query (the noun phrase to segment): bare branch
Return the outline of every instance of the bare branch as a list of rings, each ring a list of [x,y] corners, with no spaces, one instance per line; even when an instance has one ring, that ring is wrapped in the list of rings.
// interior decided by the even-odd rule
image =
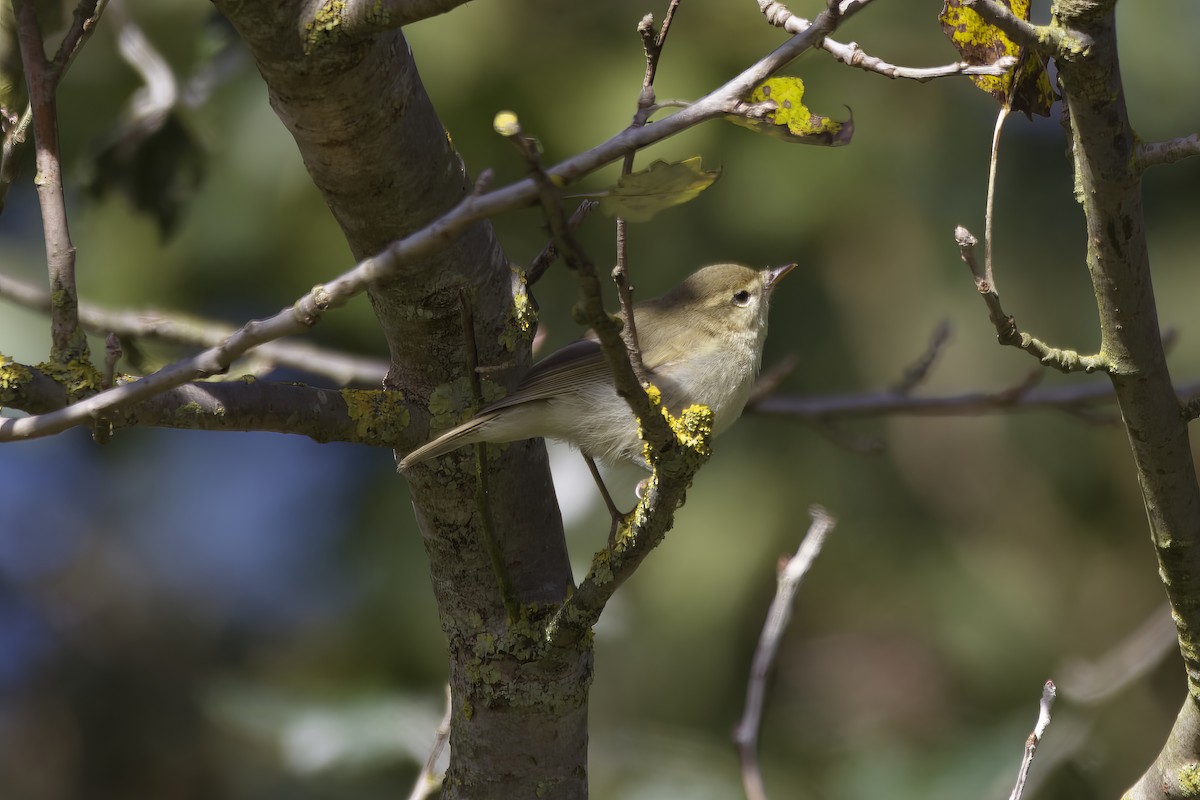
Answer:
[[[993,266],[994,216],[998,163],[998,153],[1001,133],[1009,112],[1009,105],[1003,105],[998,112],[993,132],[990,152],[987,191],[985,204],[984,281],[994,292],[995,284]]]
[[[63,363],[77,359],[86,361],[87,343],[77,317],[78,298],[75,277],[75,249],[69,234],[61,171],[56,103],[56,92],[63,65],[49,63],[45,56],[42,33],[33,0],[14,0],[22,62],[29,89],[36,148],[37,190],[41,212],[50,289],[54,301],[51,311],[51,359]],[[76,42],[81,41],[84,28],[82,6],[71,33],[80,30]]]
[[[1025,751],[1017,781],[1010,796],[1010,800],[1020,800],[1023,793],[1030,766],[1038,745],[1050,721],[1050,712],[1056,696],[1056,688],[1053,681],[1046,681],[1039,705],[1039,716],[1034,728],[1026,740]]]
[[[1084,705],[1098,705],[1143,677],[1177,649],[1177,631],[1167,603],[1148,616],[1146,620],[1114,647],[1093,662],[1073,661],[1064,664],[1059,668],[1065,677],[1058,684],[1062,694],[1073,703]]]
[[[1097,404],[1115,402],[1115,394],[1111,382],[1101,381],[1046,388],[1035,388],[1036,381],[1027,379],[1016,386],[993,392],[965,392],[960,394],[923,397],[888,392],[817,396],[777,395],[766,396],[747,408],[758,413],[791,416],[816,424],[829,421],[888,416],[919,416],[926,417],[986,415],[1022,411],[1057,410],[1074,413]],[[1180,397],[1187,399],[1200,397],[1200,382],[1179,386]],[[1041,371],[1032,373],[1033,378],[1041,377]]]
[[[1016,347],[1036,356],[1042,363],[1065,373],[1078,371],[1091,372],[1108,370],[1108,363],[1103,354],[1081,355],[1077,351],[1055,348],[1030,335],[1019,330],[1013,317],[1004,312],[994,280],[988,272],[980,270],[974,257],[974,249],[978,241],[968,230],[960,226],[955,230],[955,238],[960,250],[961,257],[970,269],[975,279],[976,287],[989,310],[989,317],[996,329],[999,344]]]
[[[818,505],[810,508],[811,525],[797,552],[782,564],[777,579],[776,593],[770,605],[753,659],[743,715],[732,736],[740,754],[744,790],[748,800],[766,800],[766,794],[758,764],[758,740],[767,679],[778,649],[779,642],[791,616],[793,600],[801,582],[818,555],[828,534],[836,526],[836,519]]]
[[[72,25],[60,43],[58,50],[50,65],[56,76],[55,81],[60,80],[83,45],[93,32],[97,23],[107,4],[107,0],[80,0],[75,12]]]
[[[626,230],[626,221],[622,216],[618,216],[615,223],[616,235],[616,262],[612,273],[625,323],[621,331],[630,363],[639,381],[644,387],[650,382],[643,362],[638,338],[633,299],[633,288],[628,275],[628,252]],[[642,40],[645,59],[645,71],[635,113],[631,122],[632,127],[643,127],[657,107],[654,81],[661,56],[672,22],[680,4],[680,0],[671,0],[657,35],[653,32],[653,17],[649,13],[641,20],[637,29]],[[623,160],[621,175],[626,176],[632,173],[636,154],[630,151]]]
[[[526,271],[526,282],[529,287],[537,283],[557,258],[559,254],[552,237],[539,253],[531,262]],[[572,232],[576,231],[590,212],[598,206],[597,200],[584,199],[572,214],[567,223],[568,229]]]
[[[1016,66],[1016,57],[1006,56],[989,65],[972,65],[965,62],[958,62],[937,67],[913,68],[894,65],[868,54],[855,41],[845,44],[826,37],[819,46],[833,56],[836,60],[849,66],[876,73],[892,79],[902,78],[922,82],[958,75],[982,75],[1001,76]],[[760,10],[771,24],[793,34],[797,34],[805,30],[810,23],[805,19],[797,16],[783,4],[772,0],[758,0]]]
[[[943,319],[935,329],[926,350],[919,359],[907,368],[893,389],[895,393],[902,395],[908,395],[924,381],[950,338],[950,325],[948,320]]]
[[[444,775],[438,773],[438,764],[449,738],[453,707],[450,685],[446,685],[446,709],[443,717],[436,731],[434,743],[409,795],[408,800],[425,800],[430,797],[440,789]]]
[[[215,347],[235,332],[232,326],[188,316],[179,313],[156,310],[113,310],[82,302],[78,308],[80,324],[90,333],[101,337],[113,332],[121,337],[152,340],[187,346]],[[389,366],[385,360],[359,356],[319,347],[302,341],[279,340],[264,343],[253,351],[253,355],[264,363],[267,368],[284,367],[330,378],[340,385],[381,385]],[[49,312],[51,305],[49,292],[0,273],[0,296],[26,308]]]
[[[1188,136],[1165,141],[1141,143],[1137,146],[1137,163],[1140,169],[1144,170],[1152,166],[1171,164],[1185,158],[1200,155],[1200,133],[1195,133]]]
[[[328,310],[342,306],[374,281],[399,276],[406,263],[439,250],[474,222],[500,213],[529,205],[539,197],[540,188],[534,178],[528,178],[482,195],[469,195],[428,225],[395,242],[328,283],[316,287],[290,306],[265,319],[248,322],[220,345],[169,366],[133,384],[119,386],[86,399],[66,409],[41,416],[0,420],[0,442],[50,435],[86,422],[107,410],[146,399],[156,393],[194,379],[223,372],[235,358],[269,341],[300,333],[317,323]],[[650,126],[629,127],[596,147],[545,170],[558,186],[566,186],[630,152],[655,143],[707,120],[719,118],[732,111],[752,88],[807,50],[835,28],[839,21],[863,6],[863,1],[843,3],[839,10],[826,9],[809,28],[692,105]]]

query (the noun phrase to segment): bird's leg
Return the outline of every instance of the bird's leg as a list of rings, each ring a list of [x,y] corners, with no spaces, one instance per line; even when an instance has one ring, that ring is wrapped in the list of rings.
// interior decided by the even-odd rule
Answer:
[[[593,459],[586,454],[582,454],[592,476],[600,492],[610,516],[611,522],[608,543],[610,547],[613,545],[620,521],[627,516],[626,512],[621,512],[616,506],[605,484]]]

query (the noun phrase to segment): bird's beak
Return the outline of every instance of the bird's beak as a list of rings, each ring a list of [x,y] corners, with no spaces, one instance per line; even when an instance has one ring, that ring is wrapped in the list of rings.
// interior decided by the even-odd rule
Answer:
[[[776,283],[797,267],[797,262],[787,264],[765,270],[766,275],[765,286],[768,292],[772,291]]]

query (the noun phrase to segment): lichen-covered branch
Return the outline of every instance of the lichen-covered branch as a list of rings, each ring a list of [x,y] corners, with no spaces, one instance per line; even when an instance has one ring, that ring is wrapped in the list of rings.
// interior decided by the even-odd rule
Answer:
[[[356,389],[330,389],[246,378],[242,380],[186,383],[105,416],[105,424],[115,430],[136,426],[197,430],[274,432],[304,436],[318,442],[343,442],[391,448],[411,439],[408,406],[397,391]],[[96,390],[94,386],[64,384],[51,365],[27,366],[0,357],[0,407],[14,408],[35,414],[63,408],[75,394]]]

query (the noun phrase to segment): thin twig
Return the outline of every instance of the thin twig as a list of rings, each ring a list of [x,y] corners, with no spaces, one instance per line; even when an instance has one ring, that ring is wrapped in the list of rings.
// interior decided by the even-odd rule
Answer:
[[[965,228],[960,226],[955,229],[955,238],[960,250],[960,256],[973,275],[977,290],[988,307],[990,319],[997,332],[997,337],[1000,344],[1024,350],[1039,359],[1041,363],[1065,373],[1080,371],[1089,373],[1108,370],[1108,361],[1102,354],[1082,355],[1073,350],[1055,348],[1030,335],[1019,330],[1013,317],[1004,312],[990,267],[981,271],[974,256],[974,250],[978,240]]]
[[[4,209],[8,192],[16,176],[16,155],[18,146],[26,141],[26,133],[32,121],[32,106],[27,105],[26,109],[17,122],[5,130],[3,142],[0,146],[0,212]]]
[[[938,417],[987,415],[1023,411],[1057,410],[1076,413],[1095,404],[1116,402],[1113,387],[1108,380],[1033,389],[1027,378],[1015,386],[995,391],[982,391],[924,397],[898,394],[892,391],[832,395],[769,395],[747,409],[758,413],[793,417],[814,423],[836,420],[862,419],[890,416]],[[1200,383],[1195,382],[1178,386],[1181,402],[1187,403],[1194,398],[1200,398]]]
[[[638,338],[633,299],[633,289],[628,273],[627,222],[622,216],[618,216],[615,223],[616,235],[616,262],[612,273],[625,323],[621,333],[634,371],[643,386],[650,384],[649,376],[643,362]],[[637,29],[642,40],[645,59],[645,69],[642,87],[638,97],[637,108],[631,122],[631,127],[641,127],[645,125],[656,107],[654,82],[661,54],[674,17],[681,0],[671,0],[660,28],[656,35],[653,30],[653,15],[647,14],[640,22]],[[626,176],[632,173],[636,154],[630,151],[623,160],[621,175]]]
[[[1025,750],[1016,783],[1010,795],[1010,800],[1020,800],[1024,789],[1030,767],[1038,745],[1050,721],[1050,712],[1056,696],[1056,688],[1053,681],[1047,681],[1044,685],[1042,694],[1039,704],[1039,716],[1034,728],[1027,738],[1025,745]]]
[[[446,709],[442,719],[435,733],[435,739],[432,747],[408,797],[408,800],[425,800],[438,791],[442,784],[444,775],[438,773],[438,763],[449,739],[453,708],[451,691],[451,687],[448,683],[445,690],[446,700]]]
[[[1102,703],[1135,681],[1143,677],[1166,657],[1177,652],[1178,632],[1168,604],[1164,604],[1156,609],[1134,630],[1102,656],[1092,661],[1068,661],[1059,668],[1064,677],[1059,683],[1061,694],[1074,704],[1094,706]]]
[[[988,65],[972,65],[965,62],[958,62],[937,67],[917,68],[898,66],[868,54],[855,42],[842,43],[826,37],[819,46],[843,64],[894,79],[908,79],[924,83],[941,77],[982,75],[1001,76],[1017,65],[1017,57],[1005,56]],[[772,0],[758,0],[759,7],[769,23],[793,34],[801,33],[810,24],[808,20],[797,16],[783,4]]]
[[[743,787],[748,800],[765,800],[766,795],[758,762],[758,739],[768,674],[774,661],[782,635],[791,617],[793,599],[805,575],[820,552],[826,537],[836,524],[835,518],[818,505],[810,508],[811,524],[805,537],[796,553],[782,565],[778,575],[776,593],[771,603],[753,658],[744,711],[733,735],[741,759]]]
[[[558,257],[558,252],[553,238],[550,238],[539,253],[530,263],[526,271],[526,286],[532,286],[537,283]],[[570,217],[567,224],[568,230],[576,232],[586,217],[599,205],[598,201],[590,199],[583,199]]]
[[[1001,134],[1004,123],[1009,113],[1008,105],[1003,105],[999,110],[993,132],[990,153],[985,215],[984,280],[994,288],[993,257],[994,225],[994,208],[998,167],[998,152]]]
[[[934,330],[929,344],[921,357],[906,369],[899,380],[892,388],[893,392],[902,395],[908,395],[925,380],[950,337],[950,325],[948,320],[943,319]]]
[[[101,336],[113,333],[124,339],[148,340],[195,347],[216,347],[236,330],[231,325],[195,318],[181,313],[149,309],[136,311],[108,309],[82,301],[78,307],[80,323],[91,334]],[[253,350],[253,355],[263,363],[258,374],[279,367],[298,370],[311,375],[325,376],[339,385],[381,385],[389,367],[386,360],[336,351],[301,341],[278,340],[265,343]],[[46,312],[50,310],[51,300],[49,291],[0,273],[0,297],[26,308]]]

